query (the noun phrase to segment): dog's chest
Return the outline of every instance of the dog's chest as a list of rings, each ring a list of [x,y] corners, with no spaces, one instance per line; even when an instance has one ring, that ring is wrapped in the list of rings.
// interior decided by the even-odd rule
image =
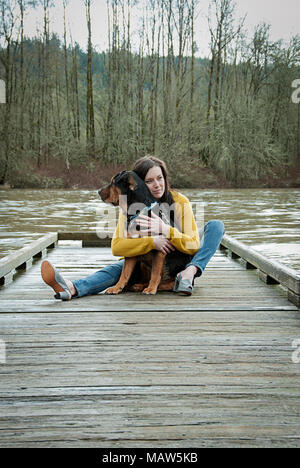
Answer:
[[[150,271],[151,271],[154,254],[151,250],[150,252],[141,256],[141,261],[147,268],[150,275]],[[162,271],[162,275],[161,280],[168,280],[172,279],[172,276],[170,274],[170,269],[166,260],[165,260]]]
[[[163,267],[162,276],[162,280],[168,280],[172,279],[167,263],[165,262]]]

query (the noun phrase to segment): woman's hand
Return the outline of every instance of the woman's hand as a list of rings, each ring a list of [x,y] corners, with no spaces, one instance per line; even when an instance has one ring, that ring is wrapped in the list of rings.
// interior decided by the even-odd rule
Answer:
[[[140,214],[137,219],[137,224],[139,224],[141,231],[143,235],[153,235],[151,236],[160,235],[167,237],[167,236],[169,232],[169,226],[165,223],[162,220],[159,216],[155,215],[152,211],[151,213],[151,217],[150,217]]]
[[[153,238],[156,250],[158,250],[164,253],[165,254],[172,253],[170,252],[176,250],[169,240],[162,236],[156,236]]]

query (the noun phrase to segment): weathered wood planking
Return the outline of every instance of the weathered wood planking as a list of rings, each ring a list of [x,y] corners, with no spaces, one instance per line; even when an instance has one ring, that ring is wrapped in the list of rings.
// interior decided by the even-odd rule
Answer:
[[[7,365],[1,368],[0,403],[1,447],[247,447],[299,447],[300,411],[300,366],[293,363],[291,357],[291,342],[299,330],[299,319],[297,311],[231,312],[179,312],[144,312],[24,314],[1,314],[0,321],[3,336],[8,345]]]
[[[0,285],[6,285],[12,282],[16,270],[23,269],[28,270],[32,265],[33,259],[39,256],[44,257],[47,252],[47,248],[55,246],[58,240],[68,240],[79,241],[82,247],[109,247],[113,233],[107,232],[95,232],[91,231],[85,232],[63,232],[51,233],[46,235],[17,252],[10,255],[0,260]],[[230,258],[235,259],[242,259],[246,269],[258,269],[259,274],[259,278],[267,284],[280,284],[287,289],[287,296],[290,301],[300,308],[300,273],[278,262],[269,259],[257,252],[251,248],[227,235],[224,235],[220,247],[221,250],[227,250]]]
[[[152,298],[130,293],[114,297],[102,295],[90,296],[65,303],[54,299],[50,289],[44,285],[40,277],[40,261],[36,261],[31,269],[15,276],[15,282],[0,290],[0,339],[6,343],[6,363],[0,366],[0,407],[0,447],[300,447],[300,364],[293,362],[293,341],[300,338],[300,321],[298,308],[288,301],[286,291],[279,285],[267,286],[259,281],[257,270],[245,270],[243,266],[218,252],[208,266],[204,275],[196,281],[195,293],[190,297],[183,297],[170,293],[160,293]],[[48,253],[48,258],[70,279],[82,277],[115,260],[109,248],[81,248],[81,242],[69,242],[65,240]]]
[[[1,259],[0,260],[0,285],[6,285],[10,283],[13,279],[14,274],[16,269],[21,270],[27,270],[32,266],[32,262],[34,257],[42,257],[46,256],[46,248],[54,248],[57,242],[58,238],[58,233],[49,233],[34,241],[24,247],[13,253]]]
[[[288,299],[298,307],[300,307],[300,274],[299,272],[276,261],[269,259],[250,247],[225,234],[221,242],[221,250],[227,250],[229,255],[232,259],[243,259],[246,269],[258,269],[259,274],[259,278],[267,284],[280,284],[286,288]],[[65,240],[82,240],[82,246],[100,246],[104,247],[109,246],[113,233],[106,232],[86,232],[84,233],[80,232],[58,232],[58,239]]]
[[[173,293],[160,293],[153,297],[143,297],[141,302],[141,295],[132,293],[123,294],[114,298],[101,294],[97,296],[74,300],[70,302],[53,301],[51,290],[44,285],[40,277],[40,266],[36,261],[32,268],[25,274],[15,276],[15,281],[8,287],[2,288],[0,295],[0,310],[15,312],[36,311],[75,311],[88,310],[93,311],[120,310],[131,310],[133,306],[138,310],[156,310],[159,306],[160,310],[172,310],[174,306],[169,296],[176,298],[176,304],[187,310],[199,310],[203,309],[218,310],[229,310],[236,309],[251,310],[271,308],[280,310],[287,309],[293,310],[295,306],[288,302],[286,291],[277,285],[266,286],[258,280],[257,271],[245,270],[243,266],[227,257],[220,252],[217,252],[202,278],[197,280],[194,294],[190,297],[177,296]],[[67,278],[74,279],[86,276],[117,259],[112,256],[110,248],[106,247],[98,248],[81,248],[81,241],[66,241],[60,241],[60,247],[48,252],[48,257]],[[64,237],[70,237],[70,233],[64,233]],[[86,236],[93,242],[92,236]]]
[[[288,299],[300,308],[300,273],[274,260],[270,260],[263,255],[246,245],[229,236],[224,235],[221,245],[221,248],[227,248],[232,258],[241,258],[246,261],[246,269],[257,268],[259,271],[259,278],[267,284],[274,284],[279,283],[288,289]]]

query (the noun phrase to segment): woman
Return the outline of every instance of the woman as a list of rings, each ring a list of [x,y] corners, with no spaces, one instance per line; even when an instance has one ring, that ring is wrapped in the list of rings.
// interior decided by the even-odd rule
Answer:
[[[192,261],[186,266],[185,270],[178,274],[175,282],[174,291],[186,295],[191,295],[193,291],[194,278],[202,274],[207,264],[216,251],[224,234],[224,224],[220,221],[208,221],[199,234],[189,200],[179,192],[170,189],[168,175],[165,163],[154,156],[145,156],[136,162],[133,169],[145,182],[152,195],[160,202],[175,206],[175,227],[171,227],[153,214],[151,218],[140,215],[139,220],[142,237],[133,239],[123,236],[126,217],[120,212],[118,224],[112,240],[112,255],[130,257],[147,253],[154,249],[161,251],[167,254],[176,249],[193,256]],[[121,260],[100,270],[85,278],[73,281],[63,278],[57,270],[47,261],[43,261],[41,271],[43,280],[56,292],[55,298],[65,300],[98,293],[116,284],[120,277],[125,260]]]

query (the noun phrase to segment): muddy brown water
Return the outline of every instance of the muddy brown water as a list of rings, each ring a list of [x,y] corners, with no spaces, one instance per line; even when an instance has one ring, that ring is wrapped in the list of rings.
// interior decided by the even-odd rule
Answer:
[[[213,219],[220,219],[224,222],[227,234],[239,240],[271,258],[281,262],[295,269],[300,270],[300,189],[256,189],[196,190],[179,190],[188,197],[204,222]],[[108,213],[104,204],[100,200],[96,191],[83,190],[77,191],[53,190],[1,190],[0,195],[0,257],[7,255],[13,251],[22,247],[43,234],[60,230],[71,231],[101,229],[107,221]]]

